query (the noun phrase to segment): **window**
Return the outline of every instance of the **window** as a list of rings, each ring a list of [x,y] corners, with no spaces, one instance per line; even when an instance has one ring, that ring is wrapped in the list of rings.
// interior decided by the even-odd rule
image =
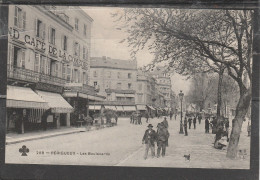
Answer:
[[[142,88],[142,84],[138,84],[138,88],[141,92]]]
[[[83,72],[83,84],[87,84],[87,73],[85,72]]]
[[[117,83],[117,89],[121,89],[121,85],[123,85],[121,83]]]
[[[75,56],[79,56],[80,52],[80,46],[78,42],[74,42],[74,54]]]
[[[67,82],[70,82],[71,76],[71,70],[70,66],[67,66]]]
[[[130,83],[128,83],[128,89],[132,89],[132,84]]]
[[[117,74],[118,80],[121,76],[121,73],[119,71]]]
[[[87,26],[88,25],[84,24],[84,28],[83,32],[86,37],[87,35]]]
[[[40,56],[40,55],[36,53],[35,56],[34,67],[34,71],[39,72]]]
[[[16,6],[15,9],[14,24],[15,27],[20,28],[25,30],[26,26],[26,12],[23,12],[22,9]]]
[[[130,73],[128,73],[128,79],[131,79],[132,74]]]
[[[45,74],[46,72],[46,57],[44,56],[39,55],[40,57],[40,73]]]
[[[44,24],[41,20],[37,19],[36,22],[36,36],[40,38],[45,39],[45,25],[46,27],[45,22]]]
[[[78,29],[79,19],[77,18],[75,18],[75,29],[78,30],[79,28]]]
[[[67,65],[63,63],[62,66],[62,78],[65,79],[66,79],[66,69]]]
[[[55,38],[56,30],[53,28],[51,28],[50,31],[50,43],[54,45],[55,45]]]
[[[106,88],[110,89],[111,87],[111,81],[107,82]]]
[[[98,86],[97,85],[97,81],[94,82],[94,87]]]
[[[97,77],[97,71],[94,71],[93,74],[94,77]]]
[[[137,98],[138,102],[142,102],[143,96],[142,94],[138,94],[138,100]]]
[[[63,50],[66,51],[67,51],[67,40],[68,40],[67,36],[64,35],[63,38]]]
[[[48,58],[46,58],[46,74],[49,75],[50,75],[50,59]]]
[[[25,51],[22,49],[18,47],[14,47],[14,67],[20,67],[25,68]]]
[[[83,47],[83,59],[88,59],[88,56],[87,49],[84,45]]]
[[[73,82],[78,83],[80,82],[80,73],[78,69],[74,69],[73,73],[74,71],[73,76]]]
[[[58,64],[55,60],[51,59],[50,66],[50,72],[51,76],[53,76],[57,77],[58,75],[58,73],[59,69]]]

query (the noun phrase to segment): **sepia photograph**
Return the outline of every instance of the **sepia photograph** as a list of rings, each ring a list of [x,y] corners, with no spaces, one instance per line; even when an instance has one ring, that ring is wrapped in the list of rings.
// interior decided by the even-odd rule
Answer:
[[[159,167],[164,168],[246,169],[250,169],[252,100],[253,24],[256,11],[252,10],[204,9],[183,9],[172,7],[151,8],[145,7],[117,7],[42,5],[8,5],[8,43],[7,76],[5,163],[10,164],[78,165],[87,166]]]

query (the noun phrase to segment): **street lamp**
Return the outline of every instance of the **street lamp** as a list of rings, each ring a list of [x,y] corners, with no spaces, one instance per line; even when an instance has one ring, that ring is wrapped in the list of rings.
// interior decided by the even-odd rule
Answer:
[[[181,116],[180,125],[180,129],[179,134],[183,134],[184,133],[183,130],[182,115],[183,117],[182,112],[182,103],[184,95],[185,94],[181,91],[183,90],[180,90],[179,96],[181,103]]]

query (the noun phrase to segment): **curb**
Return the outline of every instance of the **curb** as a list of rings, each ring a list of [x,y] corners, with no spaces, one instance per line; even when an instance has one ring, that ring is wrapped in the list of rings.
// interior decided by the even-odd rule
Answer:
[[[66,132],[58,134],[53,134],[42,136],[29,138],[17,140],[15,141],[16,140],[9,142],[6,141],[5,145],[6,143],[6,145],[15,144],[28,141],[32,141],[35,140],[48,138],[53,137],[64,135],[74,134],[76,133],[87,132],[97,130],[108,128],[111,126],[104,126],[104,127],[97,129],[96,127],[92,127],[89,129],[84,128],[86,129],[83,132],[82,128],[80,128],[77,130],[70,132]]]

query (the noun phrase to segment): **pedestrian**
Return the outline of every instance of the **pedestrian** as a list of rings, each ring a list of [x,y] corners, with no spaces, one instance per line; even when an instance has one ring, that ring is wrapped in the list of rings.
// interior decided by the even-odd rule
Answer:
[[[188,117],[189,129],[191,129],[192,119],[191,117]]]
[[[163,123],[158,123],[157,128],[158,128],[157,131],[157,158],[159,158],[161,153],[160,153],[162,149],[162,157],[164,157],[166,152],[166,148],[168,145],[168,139],[170,135],[167,129],[164,125]]]
[[[141,117],[142,119],[142,114],[140,112],[138,115],[138,124],[141,125],[142,124]]]
[[[217,130],[215,138],[214,146],[216,146],[218,141],[222,138],[223,132],[223,128],[224,128],[222,123],[220,123],[217,128]]]
[[[194,115],[193,121],[194,129],[196,129],[196,117]]]
[[[225,129],[227,137],[227,142],[229,142],[229,119],[227,118],[225,118]]]
[[[147,127],[149,128],[145,131],[142,141],[142,143],[146,145],[145,153],[144,158],[146,160],[148,155],[149,149],[151,149],[152,159],[155,155],[155,143],[157,139],[157,133],[151,128],[153,128],[152,124],[149,124]]]
[[[209,133],[209,123],[208,116],[205,121],[205,133]]]
[[[177,117],[177,111],[175,114],[175,121]]]
[[[22,132],[22,126],[21,128],[22,122],[21,123],[22,119],[21,121],[20,117],[15,111],[14,115],[13,120],[14,118],[15,125],[15,129],[18,134],[21,134]]]
[[[118,116],[116,112],[115,114],[115,118],[116,124],[117,125],[118,120]]]
[[[201,124],[202,116],[200,115],[198,116],[199,124]]]
[[[170,111],[170,120],[172,120],[173,113],[174,112]]]
[[[48,117],[51,113],[51,109],[49,109],[45,111],[42,116],[41,121],[42,128],[45,132],[47,129],[47,119]]]
[[[12,111],[14,112],[10,115],[9,120],[7,124],[7,132],[9,132],[9,128],[11,127],[15,127],[15,131],[16,129],[16,127],[17,115],[15,111]]]
[[[251,124],[248,120],[247,132],[248,130],[248,137],[252,136],[251,135]]]
[[[146,119],[146,123],[150,122],[149,121],[149,113],[146,111],[145,115]]]
[[[185,136],[188,136],[187,128],[187,124],[188,122],[186,117],[185,116],[184,123]]]
[[[168,124],[167,118],[165,117],[164,116],[164,121],[162,122],[164,126],[168,129],[169,125]]]
[[[134,123],[133,122],[133,114],[131,114],[130,117],[130,124]]]

